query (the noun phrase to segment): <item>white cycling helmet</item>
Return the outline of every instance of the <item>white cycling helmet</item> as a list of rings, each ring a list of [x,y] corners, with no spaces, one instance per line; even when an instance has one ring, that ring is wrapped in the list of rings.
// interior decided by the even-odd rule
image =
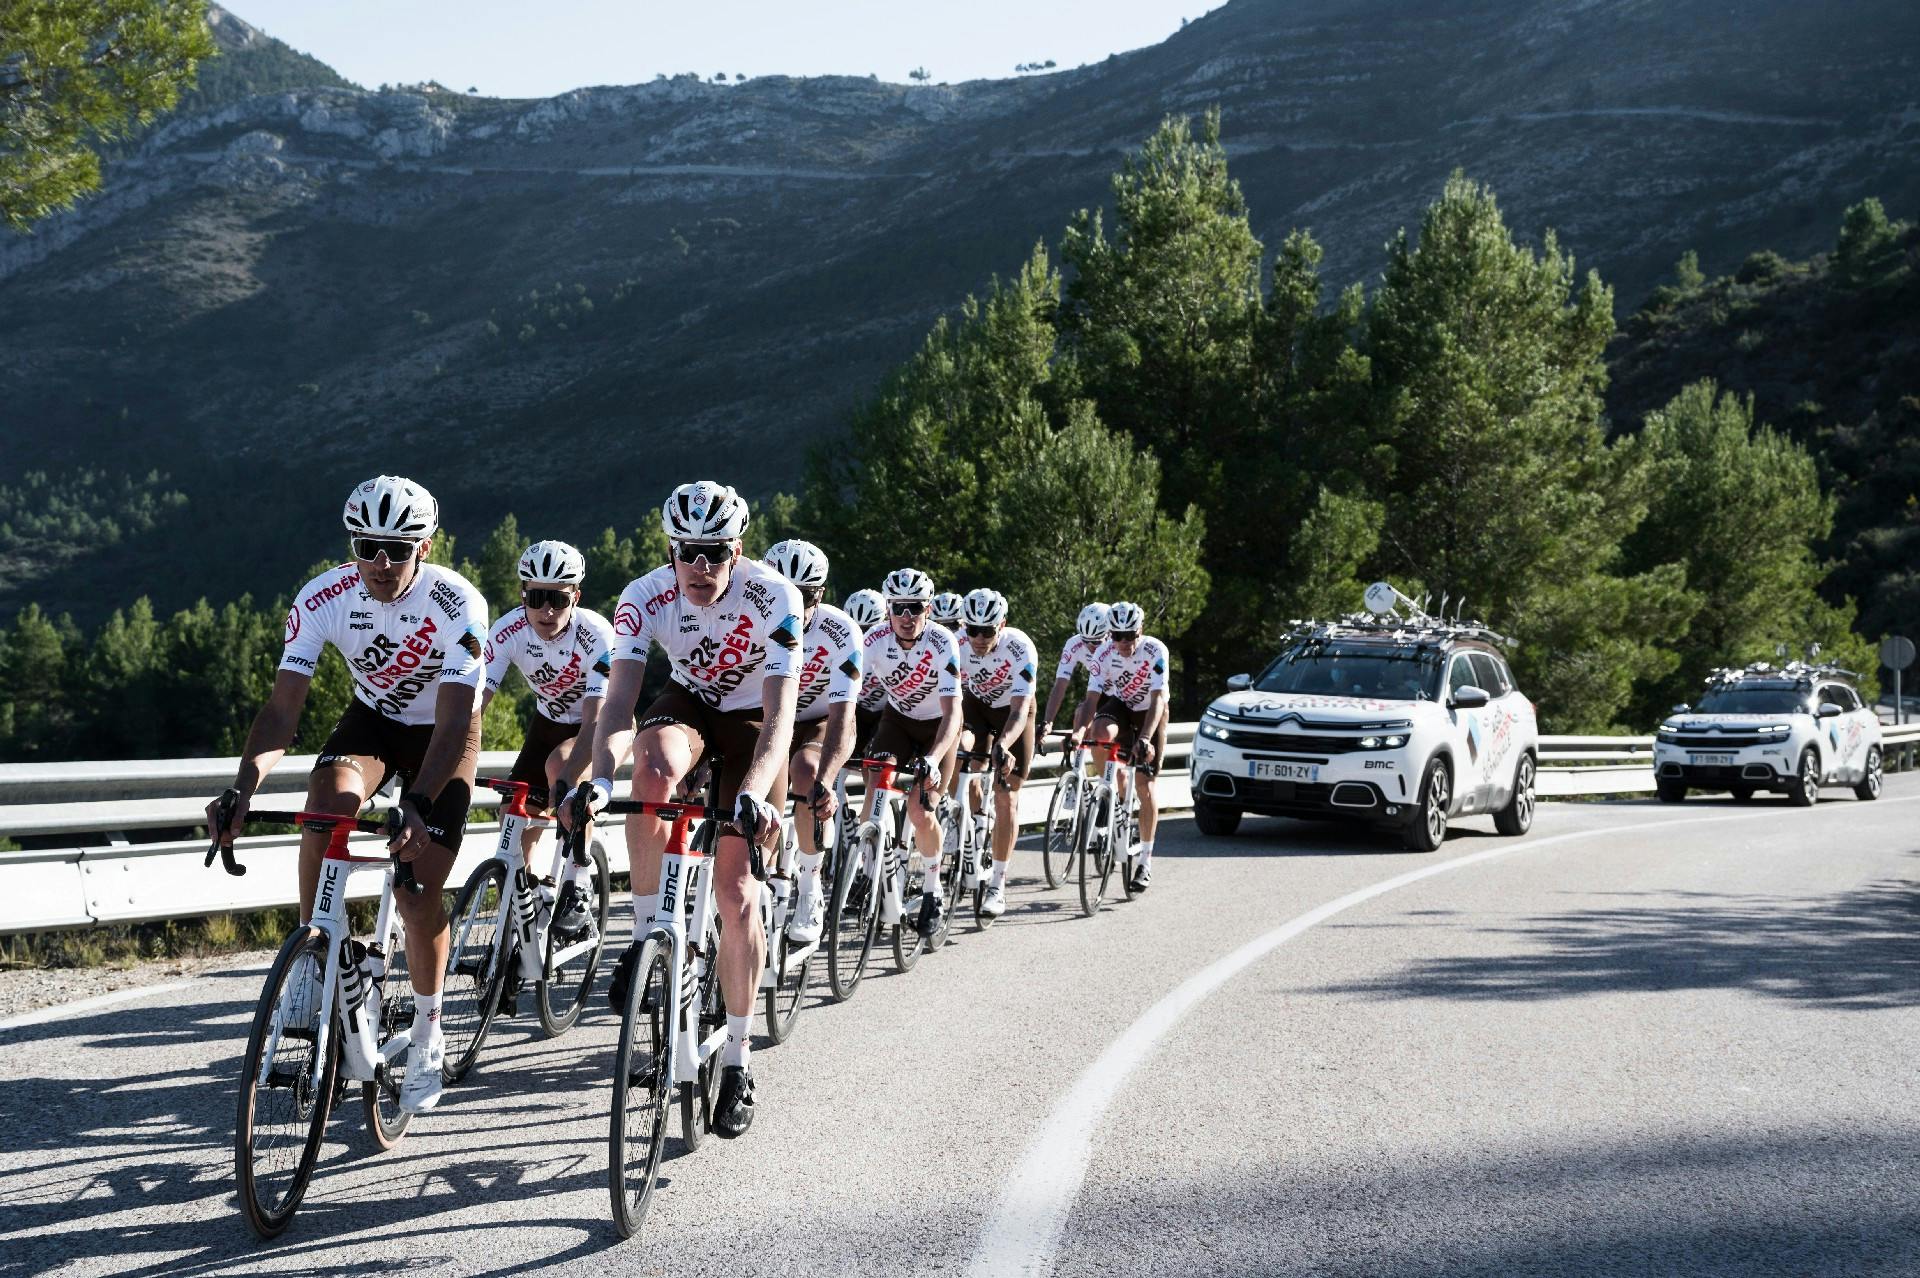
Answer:
[[[350,535],[382,537],[402,537],[418,541],[431,537],[437,529],[437,503],[424,487],[405,477],[381,475],[360,485],[350,494],[343,511],[343,522]]]
[[[888,574],[883,583],[881,592],[886,599],[908,599],[931,600],[934,594],[933,581],[924,573],[912,568],[899,568]]]
[[[583,582],[586,570],[584,559],[580,552],[569,544],[554,540],[535,542],[525,550],[518,563],[518,575],[521,581],[531,583],[558,583],[577,586]]]
[[[712,481],[700,481],[677,487],[662,506],[662,520],[664,531],[670,540],[733,540],[741,537],[748,524],[748,505],[732,487]]]
[[[971,592],[964,598],[963,619],[968,626],[996,626],[1005,621],[1008,606],[1005,597],[998,592],[987,588],[980,588]]]
[[[958,593],[949,591],[935,595],[931,605],[931,619],[940,624],[956,625],[960,622],[963,610],[963,599]]]
[[[1109,628],[1109,606],[1103,603],[1095,602],[1087,605],[1081,610],[1076,623],[1076,630],[1079,635],[1090,642],[1098,642],[1105,639]]]
[[[863,631],[872,629],[883,621],[886,611],[884,598],[877,591],[870,589],[861,589],[848,596],[842,607],[850,619]]]
[[[798,539],[788,539],[775,544],[765,552],[764,563],[802,589],[819,589],[824,587],[828,574],[828,558],[818,547],[809,542]]]
[[[1108,614],[1109,635],[1119,632],[1129,632],[1137,635],[1142,631],[1144,622],[1144,612],[1138,603],[1123,601],[1112,604]]]

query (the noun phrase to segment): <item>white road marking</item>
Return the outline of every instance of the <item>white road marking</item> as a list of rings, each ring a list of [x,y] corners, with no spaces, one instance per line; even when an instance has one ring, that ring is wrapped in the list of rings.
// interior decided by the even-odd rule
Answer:
[[[189,979],[160,984],[135,986],[64,1004],[54,1005],[0,1020],[0,1031],[36,1025],[82,1015],[95,1010],[185,988],[192,983]]]
[[[1534,851],[1577,840],[1681,826],[1778,819],[1778,813],[1762,811],[1735,816],[1669,819],[1619,827],[1574,831],[1537,840],[1523,840],[1424,867],[1365,887],[1310,910],[1263,934],[1201,969],[1149,1008],[1087,1068],[1051,1112],[1006,1183],[968,1271],[972,1278],[1000,1278],[1015,1274],[1037,1278],[1050,1272],[1064,1231],[1066,1215],[1085,1178],[1096,1128],[1128,1079],[1186,1014],[1234,977],[1284,943],[1323,922],[1361,904],[1423,880],[1525,851]],[[1920,802],[1920,796],[1911,796],[1879,803]]]

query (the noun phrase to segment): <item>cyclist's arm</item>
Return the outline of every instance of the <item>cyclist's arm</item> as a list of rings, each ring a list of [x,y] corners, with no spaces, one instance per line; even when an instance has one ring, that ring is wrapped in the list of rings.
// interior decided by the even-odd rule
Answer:
[[[482,722],[475,686],[441,679],[436,690],[434,724],[413,789],[431,800],[436,800],[446,785],[456,777],[469,757],[478,758]]]
[[[936,761],[944,760],[953,749],[958,741],[962,724],[962,700],[959,695],[940,697],[942,714],[933,744],[928,751],[928,757]]]
[[[821,764],[816,774],[821,783],[831,788],[832,782],[851,754],[856,729],[855,702],[849,701],[830,705],[828,712],[828,722],[822,743]]]
[[[1033,704],[1033,698],[1028,695],[1014,697],[1011,703],[1011,708],[1001,735],[1002,744],[1019,742],[1027,717]]]
[[[1054,723],[1071,682],[1071,675],[1057,678],[1048,697],[1044,714],[1038,726],[1043,729],[1048,728]]]
[[[599,719],[599,710],[602,698],[586,699],[581,705],[581,718],[579,730],[571,740],[567,755],[563,762],[560,777],[561,782],[569,788],[586,778],[591,763]]]
[[[591,736],[590,769],[588,775],[611,782],[620,766],[628,757],[633,747],[635,732],[634,724],[638,698],[645,678],[646,664],[645,660],[621,660],[613,663]],[[581,739],[590,737],[583,723]]]
[[[784,766],[790,751],[799,680],[789,675],[767,677],[762,684],[762,728],[752,756],[739,788],[741,793],[764,794],[768,792],[775,775]],[[773,795],[771,802],[777,807],[784,806],[785,794]]]
[[[1157,689],[1151,693],[1142,718],[1142,726],[1138,735],[1140,739],[1150,742],[1154,739],[1167,708],[1167,695],[1164,689]]]
[[[283,669],[277,672],[272,692],[257,714],[244,745],[234,787],[244,799],[250,798],[291,746],[310,687],[312,677],[295,671]]]

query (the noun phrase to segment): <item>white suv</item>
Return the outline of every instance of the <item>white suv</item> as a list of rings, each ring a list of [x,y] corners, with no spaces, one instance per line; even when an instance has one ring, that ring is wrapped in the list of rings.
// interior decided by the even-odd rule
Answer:
[[[1496,644],[1506,642],[1480,624],[1435,619],[1386,585],[1375,585],[1366,597],[1373,614],[1295,627],[1280,653],[1256,678],[1240,674],[1229,681],[1230,692],[1211,703],[1197,728],[1190,768],[1196,824],[1204,835],[1231,835],[1244,813],[1358,820],[1397,828],[1409,850],[1437,850],[1452,817],[1491,813],[1501,834],[1523,835],[1533,822],[1538,742],[1535,708],[1517,688]],[[1397,603],[1408,606],[1406,621],[1392,611]]]
[[[1654,759],[1656,790],[1662,802],[1682,802],[1690,788],[1730,792],[1736,801],[1747,801],[1758,789],[1785,793],[1796,806],[1813,806],[1821,786],[1850,785],[1861,800],[1877,799],[1882,786],[1882,736],[1880,723],[1849,682],[1857,676],[1833,666],[1793,662],[1777,668],[1765,663],[1714,672],[1697,706],[1678,706],[1657,732]]]

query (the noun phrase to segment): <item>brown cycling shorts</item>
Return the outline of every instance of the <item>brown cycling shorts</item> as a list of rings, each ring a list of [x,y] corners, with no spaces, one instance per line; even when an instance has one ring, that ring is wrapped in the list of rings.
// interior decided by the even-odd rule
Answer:
[[[378,791],[392,774],[400,774],[402,794],[415,786],[434,729],[433,725],[410,725],[397,722],[355,699],[335,726],[316,759],[314,767],[343,766],[359,771],[366,780],[368,796]],[[467,770],[448,782],[439,794],[427,796],[432,804],[432,815],[425,823],[433,843],[452,852],[459,852],[472,796],[472,772]]]
[[[986,751],[989,736],[1002,737],[1013,704],[996,708],[963,691],[963,725],[974,736],[973,747],[976,751]],[[1025,781],[1030,768],[1035,745],[1035,716],[1030,705],[1020,737],[1010,743],[1002,739],[1001,744],[1012,758],[1007,780],[1016,787]]]
[[[547,762],[554,749],[574,739],[580,731],[580,724],[560,724],[535,711],[531,716],[523,744],[508,779],[529,784],[527,803],[531,810],[545,809],[549,804]]]
[[[639,718],[639,732],[674,723],[690,731],[699,740],[702,758],[717,754],[720,759],[718,806],[731,812],[764,727],[761,709],[722,711],[711,708],[678,683],[670,683]],[[784,785],[784,765],[781,775],[768,793]]]
[[[1124,759],[1138,736],[1140,727],[1145,715],[1145,710],[1133,710],[1118,698],[1103,694],[1096,706],[1096,721],[1102,719],[1114,722],[1120,729],[1117,739]],[[1167,716],[1162,715],[1153,739],[1154,758],[1151,764],[1139,765],[1139,770],[1156,776],[1165,756],[1167,727]]]

